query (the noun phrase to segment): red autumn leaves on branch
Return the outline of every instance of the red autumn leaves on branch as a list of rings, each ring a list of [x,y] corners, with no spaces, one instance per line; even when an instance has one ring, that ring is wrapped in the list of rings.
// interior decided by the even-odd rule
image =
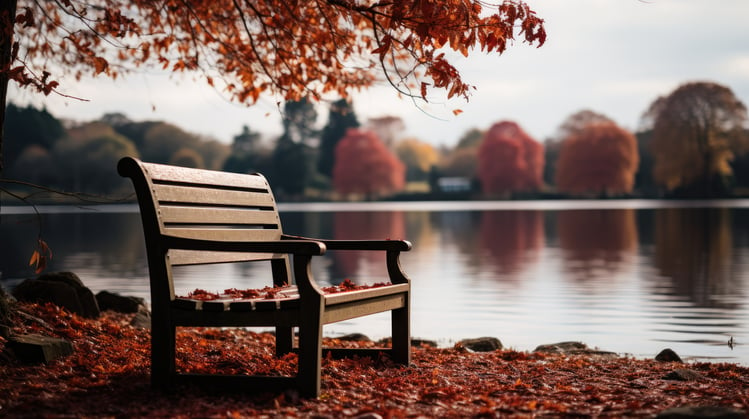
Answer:
[[[383,2],[343,0],[328,0],[311,2],[268,0],[245,2],[233,0],[203,0],[186,2],[178,0],[94,0],[83,3],[69,1],[43,2],[19,0],[13,28],[2,36],[8,37],[14,32],[10,65],[3,71],[21,86],[33,86],[45,94],[58,90],[58,77],[67,73],[79,78],[92,74],[104,74],[112,78],[141,66],[156,67],[175,72],[195,71],[203,74],[207,83],[221,88],[234,100],[252,104],[265,92],[291,100],[334,93],[345,97],[348,91],[369,87],[382,74],[401,93],[426,98],[428,87],[444,89],[449,97],[468,96],[470,88],[443,51],[452,50],[467,56],[473,49],[500,54],[517,38],[540,47],[547,37],[542,21],[523,1],[507,0],[498,5],[472,0],[426,0]],[[7,3],[0,11],[9,14],[13,9]]]

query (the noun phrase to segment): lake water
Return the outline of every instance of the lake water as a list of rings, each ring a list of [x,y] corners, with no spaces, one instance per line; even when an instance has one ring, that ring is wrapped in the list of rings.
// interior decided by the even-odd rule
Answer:
[[[413,242],[413,251],[402,254],[401,263],[413,283],[412,335],[448,346],[460,339],[487,336],[499,337],[506,347],[529,351],[541,344],[577,339],[600,349],[640,357],[652,357],[664,348],[672,348],[685,359],[737,362],[749,366],[749,200],[694,202],[615,200],[610,201],[428,202],[349,204],[287,204],[280,207],[286,233],[338,239],[405,238]],[[26,265],[39,231],[55,253],[49,271],[75,271],[92,291],[106,290],[149,299],[146,261],[140,219],[135,205],[87,207],[42,207],[41,221],[27,208],[5,207],[0,210],[0,268],[3,287],[12,288],[21,278],[34,276]],[[179,293],[199,287],[210,290],[259,287],[269,284],[269,270],[244,264],[179,268]],[[349,278],[361,283],[385,280],[384,258],[356,252],[331,253],[313,264],[314,275],[323,286]],[[375,339],[389,335],[388,314],[325,326],[327,336],[360,331]]]

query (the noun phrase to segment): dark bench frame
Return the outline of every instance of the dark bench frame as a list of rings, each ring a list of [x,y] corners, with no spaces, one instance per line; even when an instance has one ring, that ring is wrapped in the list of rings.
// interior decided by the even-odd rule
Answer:
[[[260,174],[246,175],[147,163],[126,156],[118,164],[119,174],[132,180],[139,204],[145,238],[150,277],[152,316],[152,385],[169,389],[179,382],[190,381],[211,386],[224,385],[249,391],[277,391],[295,387],[303,396],[316,397],[320,394],[322,325],[391,310],[392,346],[376,350],[388,353],[394,361],[408,365],[410,361],[410,281],[401,269],[399,262],[400,252],[410,250],[412,244],[403,240],[319,240],[283,234],[275,200],[267,180]],[[177,327],[255,327],[275,326],[277,356],[298,350],[298,371],[296,377],[216,375],[201,375],[178,373],[175,367],[175,339]],[[274,300],[215,301],[207,302],[175,297],[172,266],[270,260],[274,286],[290,285],[290,297]],[[385,252],[390,285],[325,295],[313,278],[310,265],[313,256],[323,255],[328,250],[364,250]],[[335,349],[335,356],[372,355],[372,350]],[[294,329],[298,327],[298,348],[294,344]],[[205,288],[210,289],[211,283],[206,279]]]

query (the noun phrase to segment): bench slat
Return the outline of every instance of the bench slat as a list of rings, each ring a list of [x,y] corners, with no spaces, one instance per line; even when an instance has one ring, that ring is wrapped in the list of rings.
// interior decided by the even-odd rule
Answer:
[[[272,207],[276,204],[272,196],[266,192],[250,192],[243,190],[236,190],[214,189],[203,187],[162,184],[163,185],[154,185],[154,192],[157,198],[162,204],[166,202],[189,202],[201,204],[222,205],[257,207]]]
[[[203,185],[226,186],[244,188],[254,188],[260,190],[267,190],[268,188],[266,180],[263,176],[231,173],[173,166],[149,163],[144,165],[151,179],[157,182],[162,181],[202,184]]]
[[[218,240],[233,241],[269,241],[278,240],[281,234],[280,229],[244,229],[212,228],[196,228],[173,227],[164,229],[165,234],[176,237],[180,237],[192,239]]]
[[[328,306],[361,300],[367,298],[372,298],[400,293],[407,293],[410,288],[410,284],[393,284],[384,286],[336,293],[327,294],[324,296],[326,306]]]
[[[175,266],[205,264],[259,261],[284,258],[287,254],[259,253],[233,252],[215,252],[172,249],[169,254],[171,264]]]
[[[249,210],[229,208],[171,206],[161,205],[161,215],[162,219],[165,224],[177,223],[207,225],[215,224],[224,225],[259,225],[278,226],[280,222],[276,211]]]

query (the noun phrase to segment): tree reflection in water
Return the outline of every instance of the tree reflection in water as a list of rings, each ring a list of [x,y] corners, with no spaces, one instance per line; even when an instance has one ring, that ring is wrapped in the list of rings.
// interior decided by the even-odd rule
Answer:
[[[515,277],[526,267],[538,259],[539,252],[544,246],[543,212],[534,210],[522,210],[518,211],[482,211],[479,238],[482,254],[489,254],[489,263],[498,274],[511,274]]]
[[[630,209],[613,209],[611,210],[572,210],[560,211],[557,215],[557,229],[560,247],[563,254],[564,271],[570,273],[570,277],[579,280],[589,280],[612,277],[623,268],[630,266],[636,252],[638,236],[634,210]]]
[[[713,295],[734,295],[734,290],[741,286],[733,283],[734,276],[732,258],[733,249],[730,211],[726,208],[669,208],[656,211],[654,264],[660,274],[671,279],[673,292],[686,297],[699,306],[711,307],[733,308],[735,304],[717,301],[712,298]]]

